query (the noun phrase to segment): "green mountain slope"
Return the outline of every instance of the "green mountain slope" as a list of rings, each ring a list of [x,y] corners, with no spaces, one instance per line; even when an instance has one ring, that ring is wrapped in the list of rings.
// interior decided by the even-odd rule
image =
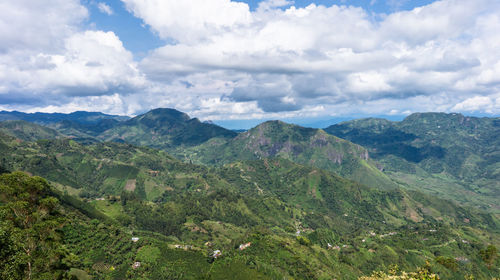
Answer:
[[[96,122],[90,123],[83,123],[75,121],[65,120],[57,123],[49,124],[47,126],[67,136],[80,143],[88,144],[97,143],[101,141],[97,137],[102,133],[107,130],[112,128],[120,124],[121,122],[115,119],[103,119]]]
[[[138,279],[187,278],[230,279],[236,276],[240,279],[353,279],[395,264],[411,272],[429,260],[437,273],[446,279],[457,279],[471,273],[478,278],[496,277],[497,271],[489,269],[478,253],[489,244],[499,245],[498,222],[492,215],[469,209],[415,192],[375,190],[320,169],[300,165],[281,158],[238,162],[215,168],[204,167],[180,162],[162,151],[115,143],[103,143],[85,146],[68,139],[21,142],[10,136],[0,135],[0,164],[11,170],[22,170],[47,177],[56,188],[68,194],[59,196],[60,200],[84,214],[75,213],[76,219],[63,223],[61,242],[81,261],[66,267],[74,274],[90,275],[100,279]],[[87,206],[94,206],[107,215],[112,223],[105,222],[99,213]],[[467,262],[458,267],[441,265],[459,263],[455,258],[465,258]],[[72,193],[87,198],[88,203],[70,198]],[[222,258],[209,258],[214,250],[221,250]],[[239,244],[252,243],[244,250],[238,250]],[[141,237],[138,243],[130,242],[131,236]],[[131,266],[138,261],[142,265],[135,269]]]
[[[324,129],[329,133],[367,147],[373,157],[384,165],[386,174],[410,188],[421,190],[443,197],[496,212],[500,211],[498,203],[500,199],[500,139],[500,118],[482,118],[466,117],[460,114],[428,113],[418,113],[410,116],[400,122],[392,122],[380,119],[365,119],[346,122]]]
[[[125,116],[121,116],[104,114],[99,112],[91,112],[79,111],[67,114],[61,113],[26,113],[15,111],[0,111],[0,121],[13,120],[22,120],[43,125],[47,125],[57,123],[65,120],[70,121],[86,124],[96,123],[101,120],[108,119],[113,119],[119,121],[129,120],[129,117]]]
[[[0,122],[0,132],[6,134],[24,141],[35,141],[41,139],[53,139],[65,137],[62,134],[55,130],[29,122],[23,121],[17,120],[19,121],[6,121]]]
[[[395,188],[397,186],[390,179],[377,168],[376,163],[370,160],[368,151],[363,147],[327,134],[322,130],[307,128],[289,124],[279,121],[268,121],[246,132],[241,133],[236,137],[226,141],[219,139],[214,139],[194,148],[181,150],[176,153],[180,158],[188,158],[195,162],[207,164],[222,164],[236,161],[278,157],[286,158],[297,163],[319,167],[373,187],[385,189]]]
[[[180,146],[191,146],[200,144],[212,138],[217,137],[230,138],[236,136],[236,133],[213,124],[203,123],[195,118],[191,119],[188,115],[173,109],[155,109],[145,114],[138,116],[120,124],[100,134],[98,138],[104,141],[122,141],[137,145],[147,146],[166,150]]]

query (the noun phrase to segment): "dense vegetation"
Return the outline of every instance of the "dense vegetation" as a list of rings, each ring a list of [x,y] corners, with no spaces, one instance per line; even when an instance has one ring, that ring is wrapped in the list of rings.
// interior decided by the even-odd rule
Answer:
[[[200,144],[214,137],[230,138],[236,136],[236,133],[213,124],[200,122],[197,118],[191,119],[188,115],[173,109],[156,109],[119,124],[113,128],[107,130],[98,136],[99,139],[107,141],[123,141],[137,145],[142,145],[162,149],[168,149],[181,146],[192,146]]]
[[[108,279],[174,279],[178,278],[241,279],[331,279],[353,279],[380,270],[385,271],[395,263],[405,271],[415,271],[429,260],[435,273],[446,279],[457,279],[470,274],[482,279],[498,275],[498,260],[490,248],[499,246],[498,221],[492,216],[418,193],[397,190],[387,191],[372,189],[322,170],[299,165],[285,159],[261,160],[234,163],[218,168],[210,168],[180,162],[164,152],[117,143],[107,143],[85,146],[68,139],[42,140],[35,142],[19,141],[4,134],[0,143],[3,166],[10,170],[25,170],[34,174],[46,176],[61,193],[54,190],[37,196],[40,200],[54,195],[62,203],[52,215],[58,219],[57,244],[63,246],[74,262],[66,264],[55,261],[58,268],[45,264],[36,267],[39,273],[57,273],[65,277]],[[6,195],[1,202],[16,200],[18,196]],[[221,249],[222,257],[214,259],[209,256]],[[239,251],[238,246],[250,242],[250,247]],[[15,173],[27,180],[43,181]],[[133,235],[141,239],[136,243],[130,242]],[[81,201],[70,194],[78,195],[89,202]],[[25,262],[18,272],[26,273]],[[141,262],[141,267],[132,267],[135,262]]]
[[[412,189],[421,190],[437,196],[450,199],[498,213],[500,209],[500,148],[500,118],[482,118],[466,117],[460,114],[428,113],[412,114],[401,122],[393,122],[382,119],[364,119],[345,122],[325,129],[329,133],[367,147],[371,156],[383,165],[385,173],[405,187]]]
[[[60,122],[54,125],[60,132],[20,121],[4,123],[0,132],[0,175],[0,213],[0,258],[0,279],[333,279],[485,279],[500,278],[498,251],[500,235],[498,215],[470,208],[417,191],[415,187],[400,189],[386,175],[394,177],[396,165],[390,166],[385,154],[367,145],[373,157],[384,164],[384,174],[378,169],[383,166],[368,157],[366,149],[318,130],[299,127],[278,122],[268,122],[235,137],[218,133],[216,129],[175,111],[158,110],[127,122],[97,119],[94,123]],[[113,142],[100,142],[99,137],[113,131],[121,130],[126,122],[143,139],[157,134],[161,148],[174,151],[181,161],[162,150]],[[438,157],[442,148],[446,157],[448,146],[434,140],[430,148],[415,139],[409,145],[423,145],[416,162],[399,154],[402,160],[426,172],[426,167],[418,165],[429,157]],[[409,137],[398,132],[385,136],[379,135],[398,144]],[[64,129],[81,135],[72,139],[60,135]],[[443,171],[449,177],[465,179],[450,171]],[[493,157],[496,149],[484,146],[482,151],[489,150]],[[367,184],[359,184],[363,175]],[[158,127],[168,123],[172,126]]]
[[[26,113],[15,111],[0,111],[0,121],[15,120],[21,120],[29,122],[38,124],[47,125],[58,123],[64,121],[76,122],[83,124],[93,124],[97,123],[102,120],[111,119],[119,121],[123,121],[129,119],[129,117],[104,114],[99,112],[91,112],[79,111],[67,114],[61,113]]]
[[[7,135],[26,141],[35,141],[41,139],[49,139],[64,138],[65,136],[57,131],[46,127],[23,121],[5,121],[0,123],[0,132]]]
[[[230,140],[214,139],[196,147],[172,151],[180,158],[185,158],[195,162],[206,164],[224,164],[237,161],[280,157],[289,159],[297,163],[314,166],[331,171],[343,176],[373,187],[384,189],[396,188],[398,186],[393,182],[377,168],[377,164],[371,160],[367,150],[360,146],[328,134],[321,130],[297,126],[278,121],[268,121],[246,132],[241,133],[236,137]]]
[[[99,119],[93,122],[72,120],[73,118],[49,124],[50,127],[80,143],[91,144],[103,141],[124,142],[136,145],[150,147],[165,150],[183,161],[214,165],[220,165],[237,161],[265,158],[284,157],[301,164],[311,165],[335,172],[340,175],[371,186],[386,189],[397,188],[396,184],[380,171],[377,163],[371,160],[366,149],[360,146],[327,134],[322,130],[306,128],[277,121],[266,122],[249,131],[238,135],[234,132],[209,123],[202,123],[197,118],[192,119],[184,113],[171,109],[156,109],[126,121],[120,122],[113,118],[107,118]],[[40,133],[38,138],[17,137],[24,140],[53,139]],[[25,124],[32,131],[34,126]],[[39,126],[39,130],[48,129]]]

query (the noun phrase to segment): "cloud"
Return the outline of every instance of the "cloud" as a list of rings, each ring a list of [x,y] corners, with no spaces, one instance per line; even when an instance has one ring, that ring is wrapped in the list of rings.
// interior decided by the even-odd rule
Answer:
[[[111,7],[105,3],[101,2],[100,1],[97,5],[98,8],[101,13],[104,13],[108,15],[113,15],[113,11]]]
[[[63,43],[63,38],[70,35],[77,30],[77,25],[88,16],[88,11],[75,0],[49,0],[43,1],[18,0],[14,1],[0,1],[0,54],[14,49],[17,50],[32,49],[35,45],[39,51],[51,51],[60,47]]]
[[[258,4],[258,9],[262,11],[269,10],[275,8],[279,8],[292,5],[293,3],[294,5],[294,1],[282,0],[264,0]]]
[[[453,111],[499,113],[500,71],[500,38],[497,34],[500,29],[500,1],[441,0],[409,11],[398,11],[385,14],[374,14],[361,8],[347,5],[311,5],[301,8],[286,0],[265,0],[253,11],[245,3],[227,0],[122,0],[127,10],[140,19],[167,44],[150,52],[138,62],[114,33],[87,29],[83,24],[88,18],[88,11],[76,0],[47,0],[44,5],[21,0],[0,4],[0,41],[5,42],[0,45],[0,108],[9,108],[46,111],[94,108],[108,112],[133,114],[157,107],[174,107],[205,119],[270,118],[308,117],[322,115],[374,114],[394,114],[421,111]]]
[[[453,110],[464,112],[481,112],[492,113],[497,112],[500,108],[500,93],[489,96],[475,96],[467,99],[457,104],[453,108]]]
[[[176,42],[157,49],[141,61],[139,67],[149,78],[161,83],[170,83],[178,79],[187,79],[192,86],[197,84],[196,77],[205,81],[215,77],[218,82],[226,81],[225,90],[231,93],[221,95],[229,101],[256,103],[264,113],[293,112],[300,114],[307,108],[321,104],[323,108],[345,106],[354,112],[357,105],[376,102],[380,100],[393,100],[401,106],[411,99],[434,100],[434,106],[425,106],[429,110],[450,110],[473,93],[487,95],[498,90],[500,54],[496,50],[499,45],[498,36],[492,35],[499,25],[500,4],[482,0],[475,2],[460,0],[443,0],[408,11],[395,12],[377,19],[361,8],[350,6],[325,6],[312,4],[303,8],[289,7],[285,9],[280,8],[291,4],[287,1],[263,1],[255,12],[250,12],[247,6],[228,1],[214,1],[214,6],[223,11],[234,11],[230,21],[222,22],[212,18],[212,9],[203,9],[197,1],[190,1],[190,8],[185,8],[186,2],[123,0],[130,10],[164,38],[173,38]],[[387,113],[395,108],[377,107],[383,113]],[[169,17],[159,16],[158,10],[165,10]],[[437,104],[443,97],[452,103]],[[204,14],[195,19],[190,16],[201,12]]]
[[[146,23],[164,39],[169,38],[182,42],[194,42],[200,40],[209,40],[211,36],[227,31],[233,28],[237,25],[249,25],[251,22],[251,15],[248,5],[244,3],[227,0],[213,0],[209,1],[203,0],[175,1],[153,0],[145,1],[127,0],[123,0],[128,10],[138,17],[143,19]]]
[[[10,14],[14,14],[16,19],[10,26],[9,33],[0,33],[6,43],[0,55],[0,104],[8,105],[12,108],[36,106],[61,106],[72,103],[74,98],[120,94],[125,95],[138,92],[147,86],[145,77],[138,69],[131,53],[125,49],[119,38],[112,32],[105,32],[97,30],[82,30],[81,22],[87,18],[88,11],[75,0],[46,0],[42,6],[32,2],[14,1],[3,5],[8,10],[0,9],[0,29],[7,24]],[[33,41],[25,37],[34,33]]]

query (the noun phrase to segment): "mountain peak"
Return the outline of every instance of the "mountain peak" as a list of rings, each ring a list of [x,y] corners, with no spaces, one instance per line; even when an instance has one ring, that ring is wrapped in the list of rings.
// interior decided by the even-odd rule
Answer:
[[[267,121],[251,129],[246,132],[241,133],[238,137],[240,138],[244,138],[252,135],[257,138],[265,137],[271,139],[273,139],[272,142],[276,142],[283,143],[290,140],[295,141],[304,141],[309,138],[318,133],[318,129],[311,128],[307,128],[293,124],[291,124],[278,120],[270,120],[272,121]]]
[[[129,123],[135,124],[140,123],[149,127],[154,127],[159,128],[163,126],[168,126],[188,122],[191,118],[186,114],[177,110],[168,108],[157,108],[129,120]]]
[[[183,112],[170,108],[157,108],[151,110],[141,116],[146,116],[150,117],[155,116],[167,116],[173,118],[181,119],[184,120],[188,120],[190,119],[189,115]]]
[[[120,139],[138,145],[146,145],[152,147],[164,149],[172,149],[179,146],[193,146],[204,142],[215,137],[231,138],[236,136],[236,133],[213,124],[203,123],[197,118],[192,118],[188,115],[175,109],[165,108],[157,108],[146,113],[135,117],[124,123],[103,133],[100,138],[107,141]]]

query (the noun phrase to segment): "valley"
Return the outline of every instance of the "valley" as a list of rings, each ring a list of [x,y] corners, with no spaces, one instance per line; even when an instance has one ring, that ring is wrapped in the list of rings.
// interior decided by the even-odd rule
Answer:
[[[129,120],[112,121],[110,128],[102,123],[66,126],[62,122],[45,126],[18,120],[0,122],[0,188],[1,242],[13,250],[2,254],[23,257],[21,233],[27,232],[30,239],[40,244],[29,257],[37,280],[54,276],[81,279],[236,279],[355,279],[387,273],[397,265],[399,271],[433,273],[443,279],[490,279],[499,276],[496,248],[500,247],[500,221],[496,211],[485,206],[499,200],[490,192],[490,200],[473,197],[461,200],[451,195],[456,180],[487,181],[496,178],[495,148],[468,142],[471,156],[487,152],[486,162],[476,161],[477,165],[461,170],[450,164],[455,160],[433,153],[441,148],[452,150],[456,143],[442,136],[429,147],[416,136],[391,136],[402,132],[379,133],[370,143],[362,143],[347,129],[338,137],[326,133],[339,134],[340,129],[309,129],[277,121],[266,122],[248,131],[237,134],[211,124],[206,124],[171,110],[156,110]],[[27,270],[26,264],[15,259],[1,265],[4,279],[15,279]],[[407,150],[420,149],[418,162],[409,153],[389,150],[390,141],[396,142],[395,147],[408,146]],[[443,159],[434,163],[443,165],[440,175],[422,162],[435,157]],[[20,223],[20,212],[40,219],[32,224]],[[489,175],[482,177],[473,171],[485,167]],[[54,237],[48,239],[40,234],[42,230]],[[23,206],[26,212],[13,211]]]

